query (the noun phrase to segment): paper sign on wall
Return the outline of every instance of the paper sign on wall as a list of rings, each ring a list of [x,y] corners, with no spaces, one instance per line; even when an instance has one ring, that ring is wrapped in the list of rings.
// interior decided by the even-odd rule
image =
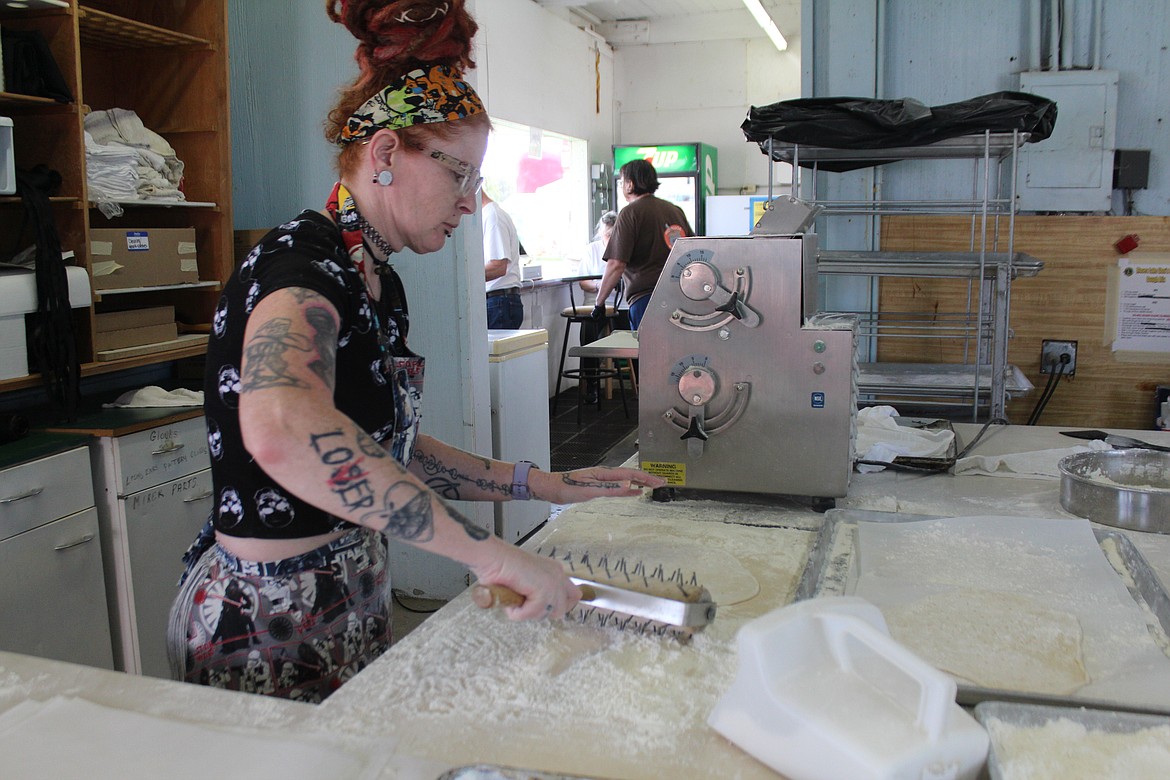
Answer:
[[[1170,352],[1170,256],[1161,255],[1154,257],[1121,257],[1119,261],[1116,338],[1113,343],[1113,351]]]

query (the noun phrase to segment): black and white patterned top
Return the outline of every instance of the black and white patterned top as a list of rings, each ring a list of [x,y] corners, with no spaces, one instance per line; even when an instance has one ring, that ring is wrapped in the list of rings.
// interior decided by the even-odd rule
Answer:
[[[325,297],[340,315],[334,398],[336,407],[380,443],[404,466],[410,461],[419,421],[423,360],[407,349],[408,311],[401,279],[390,268],[383,272],[381,298],[376,311],[358,271],[349,258],[338,227],[324,214],[306,210],[293,220],[270,231],[251,251],[226,284],[215,313],[207,353],[205,404],[215,497],[211,516],[215,529],[232,536],[270,539],[307,537],[352,527],[350,523],[298,499],[262,470],[244,447],[239,422],[240,369],[246,323],[256,304],[273,291],[293,287],[310,289]],[[378,325],[385,335],[379,344]]]

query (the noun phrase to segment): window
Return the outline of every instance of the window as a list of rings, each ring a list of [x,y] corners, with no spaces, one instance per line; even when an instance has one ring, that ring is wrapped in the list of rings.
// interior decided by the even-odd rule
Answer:
[[[486,192],[513,218],[522,246],[530,259],[577,259],[591,238],[587,144],[584,140],[492,117],[493,128],[482,168]]]

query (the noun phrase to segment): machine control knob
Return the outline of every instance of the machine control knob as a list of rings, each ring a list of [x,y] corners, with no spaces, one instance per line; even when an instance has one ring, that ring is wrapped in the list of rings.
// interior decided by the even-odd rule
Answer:
[[[822,340],[817,339],[813,344],[813,348],[814,352],[818,353],[822,353],[826,351],[827,347],[826,343]]]
[[[683,270],[679,281],[680,287],[684,295],[691,300],[700,301],[709,299],[720,285],[716,270],[709,264],[700,261],[688,264]]]
[[[683,371],[679,377],[678,386],[679,393],[684,402],[690,406],[703,406],[711,400],[715,393],[717,384],[715,375],[706,367],[692,365]]]
[[[814,374],[819,375],[824,374],[826,368],[823,362],[818,361],[813,364],[812,370]]]
[[[710,301],[715,304],[716,311],[729,313],[747,327],[754,328],[760,324],[760,315],[746,303],[738,290],[732,291],[723,286],[718,270],[711,264],[702,260],[689,263],[682,270],[679,277],[680,289],[687,298],[694,301]]]

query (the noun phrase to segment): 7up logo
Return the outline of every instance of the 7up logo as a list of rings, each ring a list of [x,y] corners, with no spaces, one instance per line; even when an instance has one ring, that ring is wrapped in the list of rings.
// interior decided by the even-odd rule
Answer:
[[[678,151],[672,149],[660,151],[657,147],[643,147],[638,149],[637,153],[644,159],[648,161],[658,170],[674,167],[678,163],[679,157]]]

